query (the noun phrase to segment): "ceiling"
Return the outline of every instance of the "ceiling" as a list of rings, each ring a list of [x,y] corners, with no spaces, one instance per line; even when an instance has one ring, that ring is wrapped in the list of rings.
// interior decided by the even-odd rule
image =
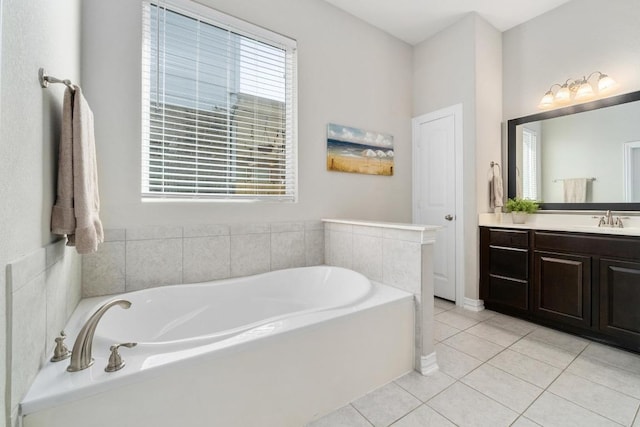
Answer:
[[[414,45],[428,38],[454,23],[470,12],[476,12],[501,32],[509,29],[559,6],[571,0],[324,0],[329,3],[410,44]]]

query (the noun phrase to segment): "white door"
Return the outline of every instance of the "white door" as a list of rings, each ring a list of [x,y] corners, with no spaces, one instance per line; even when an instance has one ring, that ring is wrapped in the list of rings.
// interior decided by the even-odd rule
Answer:
[[[456,301],[456,161],[455,142],[456,119],[454,111],[447,109],[421,116],[413,119],[413,211],[414,224],[437,225],[442,227],[437,233],[434,249],[434,296]]]

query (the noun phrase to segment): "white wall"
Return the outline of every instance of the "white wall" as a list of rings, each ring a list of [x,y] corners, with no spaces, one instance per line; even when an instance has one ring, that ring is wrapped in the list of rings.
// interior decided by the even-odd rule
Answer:
[[[0,201],[0,267],[4,268],[0,275],[0,365],[0,397],[1,419],[12,410],[4,401],[15,401],[17,397],[4,396],[8,376],[5,367],[10,368],[12,348],[5,333],[12,323],[10,307],[6,292],[7,285],[4,267],[10,262],[40,250],[55,238],[49,233],[50,211],[54,197],[56,149],[58,137],[62,89],[59,85],[43,91],[38,82],[38,67],[44,67],[54,75],[79,81],[80,73],[80,0],[63,0],[53,3],[46,0],[3,0],[2,5],[2,35],[1,62],[2,70],[0,140]],[[65,268],[79,270],[79,263],[68,262]],[[34,351],[41,351],[42,341],[34,342]],[[45,313],[33,313],[34,318]],[[64,275],[75,276],[68,270]]]
[[[614,93],[627,93],[640,89],[640,26],[638,22],[640,15],[640,3],[636,0],[620,0],[605,2],[594,0],[575,0],[511,29],[503,33],[503,119],[506,120],[540,112],[537,106],[542,97],[552,84],[564,81],[569,78],[577,78],[596,70],[609,74],[620,84]]]
[[[491,160],[500,162],[501,76],[501,33],[476,14],[469,14],[455,24],[416,46],[414,50],[414,84],[413,117],[460,103],[463,105],[463,185],[464,246],[465,260],[464,272],[465,296],[472,299],[478,299],[478,228],[477,213],[488,211],[488,180],[489,164]]]
[[[186,202],[176,203],[140,203],[140,186],[141,6],[139,1],[123,0],[86,0],[83,4],[83,39],[82,62],[85,93],[94,109],[103,223],[108,228],[148,225],[177,225],[255,221],[315,219],[322,217],[345,217],[410,222],[411,200],[411,47],[320,0],[241,2],[230,0],[201,0],[216,9],[296,39],[298,43],[299,202],[295,204],[255,204]],[[326,172],[326,125],[330,122],[393,134],[395,144],[395,176],[389,177]]]

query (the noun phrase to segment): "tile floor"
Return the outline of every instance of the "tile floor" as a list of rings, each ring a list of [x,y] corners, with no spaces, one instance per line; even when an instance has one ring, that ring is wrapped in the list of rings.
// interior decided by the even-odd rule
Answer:
[[[307,427],[334,427],[381,426],[408,427],[444,426],[513,426],[517,427],[540,426],[556,427],[621,426],[640,427],[640,356],[487,310],[476,313],[457,308],[452,303],[436,299],[435,321],[436,350],[440,371],[428,376],[412,372],[312,423]]]

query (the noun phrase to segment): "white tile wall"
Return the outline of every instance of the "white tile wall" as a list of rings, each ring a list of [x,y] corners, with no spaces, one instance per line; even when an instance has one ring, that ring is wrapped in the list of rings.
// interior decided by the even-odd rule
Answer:
[[[430,286],[428,274],[431,270],[430,243],[425,243],[423,230],[391,229],[388,224],[383,227],[374,224],[370,225],[338,223],[329,221],[325,223],[324,259],[327,265],[349,268],[361,273],[370,279],[414,294],[416,305],[415,327],[416,367],[421,366],[421,358],[433,353],[433,330],[432,320],[433,310],[423,313],[422,307],[433,307],[433,297],[426,294],[423,298],[422,291],[423,286]],[[430,300],[423,306],[426,299]]]
[[[284,222],[241,224],[205,224],[180,227],[153,227],[129,229],[105,229],[105,242],[96,254],[82,256],[82,295],[86,297],[113,294],[169,284],[190,283],[261,273],[279,269],[325,264],[324,222],[319,221]]]
[[[65,247],[64,240],[59,240],[24,257],[7,265],[7,309],[8,349],[7,367],[11,377],[7,378],[11,413],[15,413],[18,405],[37,373],[41,364],[52,355],[54,339],[66,323],[70,314],[80,300],[80,258],[73,248]]]
[[[236,277],[262,273],[270,271],[270,233],[257,233],[255,234],[239,234],[231,236],[231,276]]]
[[[182,283],[182,252],[183,240],[179,238],[169,238],[165,239],[137,240],[126,240],[126,268],[125,272],[126,282],[125,290],[130,291],[144,289],[157,286]]]
[[[226,235],[215,235],[217,236],[186,238],[184,239],[183,256],[183,281],[186,283],[191,283],[230,277],[230,236]]]

